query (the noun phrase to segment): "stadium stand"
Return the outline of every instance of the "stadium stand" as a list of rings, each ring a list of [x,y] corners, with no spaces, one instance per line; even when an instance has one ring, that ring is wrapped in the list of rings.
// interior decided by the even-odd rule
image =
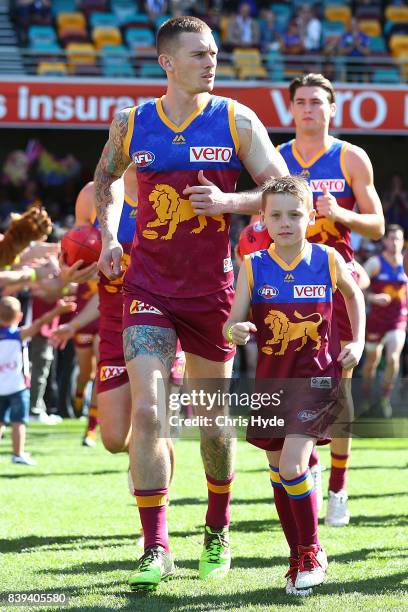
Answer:
[[[206,14],[199,13],[212,27],[219,50],[219,79],[287,80],[306,70],[319,71],[322,66],[332,65],[335,78],[367,81],[379,79],[384,82],[406,81],[408,76],[408,7],[378,2],[338,0],[293,0],[286,2],[260,3],[252,16],[262,32],[274,32],[262,38],[262,43],[253,45],[253,60],[235,59],[240,56],[227,38],[232,18],[236,26],[236,11],[231,9],[235,3],[207,1],[202,5],[207,7]],[[113,77],[128,76],[151,78],[161,78],[163,74],[160,68],[155,66],[155,33],[162,23],[171,16],[172,3],[165,7],[165,13],[147,13],[142,7],[146,4],[135,0],[52,0],[50,14],[44,12],[39,15],[30,9],[21,12],[17,1],[0,0],[0,74],[42,74],[38,66],[43,63],[66,64],[68,75],[82,72]],[[313,18],[321,29],[320,47],[309,52],[291,55],[289,50],[295,47],[286,44],[289,24],[297,22],[300,35],[306,36],[303,14],[305,5],[312,8]],[[357,19],[359,32],[368,37],[368,56],[355,57],[355,53],[345,55],[339,45],[340,39],[352,28],[353,18]],[[72,62],[72,44],[84,44],[93,46],[92,61]],[[114,60],[103,49],[115,46],[120,47],[122,61]],[[222,10],[223,5],[229,9]]]

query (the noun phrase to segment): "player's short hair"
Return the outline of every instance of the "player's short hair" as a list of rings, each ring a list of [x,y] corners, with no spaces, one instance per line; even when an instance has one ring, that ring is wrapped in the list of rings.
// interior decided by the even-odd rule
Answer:
[[[6,324],[8,324],[14,321],[16,317],[21,311],[21,306],[19,300],[16,298],[11,296],[8,296],[0,298],[0,321]]]
[[[167,52],[169,48],[175,43],[180,35],[184,33],[199,33],[208,30],[212,31],[207,24],[199,18],[192,16],[178,16],[170,19],[164,22],[160,27],[157,33],[156,40],[156,47],[158,55]]]
[[[395,232],[400,231],[404,234],[404,229],[398,224],[390,224],[386,226],[384,235],[385,237],[388,236],[391,232]]]
[[[262,186],[262,210],[265,211],[267,197],[272,194],[292,195],[294,197],[300,202],[304,204],[309,211],[313,209],[313,195],[309,185],[305,179],[300,176],[292,176],[288,175],[277,178],[268,179]]]
[[[328,97],[330,103],[335,103],[336,99],[336,94],[333,86],[330,80],[325,77],[321,74],[315,73],[310,73],[294,78],[289,86],[290,101],[294,100],[297,89],[301,87],[320,87],[327,93]]]

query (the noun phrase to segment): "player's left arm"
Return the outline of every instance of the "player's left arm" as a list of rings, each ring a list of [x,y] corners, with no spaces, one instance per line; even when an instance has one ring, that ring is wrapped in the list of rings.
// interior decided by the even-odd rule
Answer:
[[[235,120],[239,141],[238,158],[251,176],[256,185],[260,186],[268,179],[290,174],[285,161],[281,155],[273,145],[266,129],[254,112],[247,107],[235,102]],[[261,207],[261,191],[258,187],[252,190],[238,193],[225,193],[205,177],[203,171],[199,171],[198,179],[199,185],[186,188],[183,193],[189,197],[195,213],[212,216],[225,213],[252,214],[258,213]]]
[[[336,251],[334,251],[336,276],[337,286],[344,298],[348,316],[351,324],[353,338],[351,342],[347,343],[340,352],[338,359],[344,369],[352,369],[357,365],[361,358],[364,349],[366,317],[365,310],[365,305],[363,293],[352,276],[347,266],[343,257]]]
[[[318,214],[328,217],[333,221],[343,224],[351,230],[369,239],[378,240],[384,235],[385,225],[383,211],[380,199],[374,185],[372,163],[364,150],[351,144],[345,152],[345,166],[351,180],[351,185],[359,212],[351,211],[338,205],[335,197],[326,190],[317,200],[317,208]]]

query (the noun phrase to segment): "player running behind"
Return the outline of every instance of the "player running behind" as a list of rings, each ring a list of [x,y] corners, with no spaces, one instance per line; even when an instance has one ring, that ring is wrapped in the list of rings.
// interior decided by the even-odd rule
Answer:
[[[336,94],[331,82],[322,75],[311,73],[294,79],[289,86],[290,108],[296,128],[295,139],[281,145],[279,149],[288,166],[290,174],[299,174],[308,180],[312,190],[316,212],[316,223],[308,228],[307,238],[311,242],[332,245],[343,257],[355,278],[354,255],[350,240],[351,231],[376,241],[384,234],[384,219],[381,203],[374,186],[372,164],[366,152],[361,148],[329,135],[329,125],[336,112]],[[347,477],[351,448],[351,437],[345,435],[333,438],[331,446],[331,470],[329,482],[329,497],[325,522],[329,525],[340,527],[348,524],[350,517],[347,500]],[[342,347],[351,340],[351,330],[342,296],[337,292],[334,299],[335,322]],[[340,401],[345,414],[344,421],[352,422],[353,404],[351,386],[345,387]],[[352,378],[352,368],[344,371],[344,378]]]
[[[389,419],[392,415],[392,408],[390,400],[396,378],[399,372],[401,353],[405,344],[408,315],[407,286],[408,278],[402,267],[404,239],[403,230],[399,225],[391,225],[387,228],[383,242],[384,248],[382,254],[368,259],[364,266],[371,280],[370,290],[365,294],[369,309],[367,320],[365,358],[362,372],[363,376],[363,392],[365,397],[363,413],[370,408],[370,393],[373,389],[377,370],[384,348],[385,350],[385,367],[378,406],[383,416]]]

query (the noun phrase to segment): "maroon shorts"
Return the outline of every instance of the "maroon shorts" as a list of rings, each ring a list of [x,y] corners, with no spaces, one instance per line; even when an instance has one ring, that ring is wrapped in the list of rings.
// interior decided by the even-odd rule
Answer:
[[[257,447],[269,451],[282,450],[286,435],[293,435],[317,439],[317,445],[328,444],[331,440],[329,432],[338,415],[337,400],[339,392],[339,379],[332,377],[323,376],[304,379],[285,379],[269,381],[256,381],[256,388],[257,392],[281,398],[279,405],[263,406],[257,411],[252,410],[248,418],[247,441]],[[326,383],[330,378],[330,386],[326,389]]]
[[[334,319],[337,330],[338,337],[340,342],[351,342],[353,338],[351,325],[349,319],[344,299],[340,291],[338,290],[334,293],[333,300],[333,311]],[[357,273],[352,271],[353,278],[357,281],[358,277]]]
[[[222,334],[222,328],[229,315],[234,293],[233,287],[231,286],[216,293],[194,298],[179,298],[160,296],[155,296],[144,290],[134,287],[131,293],[127,290],[124,294],[123,328],[139,325],[149,325],[174,329],[180,341],[182,350],[202,357],[211,361],[224,362],[232,358],[235,353],[235,347],[226,341]]]
[[[95,338],[95,336],[99,334],[99,318],[95,320],[79,329],[77,333],[75,333],[74,338],[74,343],[77,348],[87,348],[92,346]]]
[[[123,351],[122,326],[122,317],[123,301],[121,288],[117,286],[117,291],[113,293],[107,291],[101,281],[98,286],[99,294],[100,328],[99,360],[97,378],[97,394],[115,389],[129,382]]]

